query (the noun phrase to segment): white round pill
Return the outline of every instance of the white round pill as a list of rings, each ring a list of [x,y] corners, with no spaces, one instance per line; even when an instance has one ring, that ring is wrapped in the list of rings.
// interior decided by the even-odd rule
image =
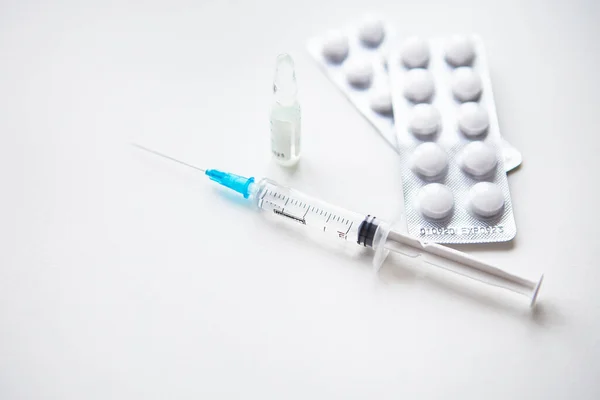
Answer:
[[[409,123],[409,131],[420,139],[424,140],[431,139],[438,131],[441,124],[441,116],[437,108],[430,104],[426,103],[420,103],[422,104],[417,104],[410,110]]]
[[[448,63],[456,67],[470,65],[473,61],[475,57],[475,47],[473,42],[469,37],[460,35],[454,35],[445,43],[445,58]]]
[[[433,142],[427,142],[419,145],[414,151],[412,158],[412,168],[415,173],[427,179],[432,179],[440,176],[447,170],[448,164],[448,155],[439,145]]]
[[[487,111],[479,103],[473,102],[467,102],[460,105],[458,112],[458,122],[459,128],[464,135],[470,138],[475,138],[483,134],[489,128],[489,117]]]
[[[456,99],[463,102],[477,100],[481,94],[482,88],[482,81],[479,75],[470,67],[459,67],[452,73],[452,91]]]
[[[380,114],[392,114],[392,100],[390,91],[388,87],[380,87],[375,89],[371,90],[370,99],[370,106],[372,110]]]
[[[367,59],[350,59],[348,63],[345,68],[346,77],[349,83],[353,86],[361,88],[365,88],[370,86],[373,76],[374,72],[372,63]]]
[[[322,49],[323,56],[329,61],[335,63],[340,63],[344,61],[348,55],[349,49],[349,41],[347,36],[343,33],[339,31],[335,30],[327,33],[325,37]]]
[[[452,192],[447,186],[437,183],[430,183],[419,190],[418,197],[419,209],[424,216],[431,219],[438,220],[446,218],[452,213],[454,206],[454,198]]]
[[[404,86],[404,96],[414,103],[422,103],[430,100],[434,92],[434,84],[432,75],[427,69],[419,68],[414,68],[405,73]]]
[[[360,25],[358,34],[360,40],[365,46],[372,47],[378,47],[384,39],[385,33],[383,22],[378,18],[374,16],[367,16]]]
[[[430,54],[429,46],[426,41],[418,37],[411,37],[402,44],[401,51],[401,62],[408,68],[414,68],[425,67],[428,65]]]
[[[469,206],[471,211],[475,214],[481,217],[488,218],[496,216],[503,210],[504,204],[504,197],[502,191],[498,185],[488,182],[479,182],[472,187],[469,192]]]
[[[468,144],[462,151],[459,156],[459,163],[463,171],[475,177],[480,178],[489,175],[495,168],[497,164],[497,156],[494,148],[486,143],[480,141],[476,141]]]

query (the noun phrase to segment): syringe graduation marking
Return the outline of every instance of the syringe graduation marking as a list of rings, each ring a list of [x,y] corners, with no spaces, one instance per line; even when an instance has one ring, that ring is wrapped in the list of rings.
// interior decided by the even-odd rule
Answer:
[[[347,235],[351,228],[353,224],[354,223],[351,223],[347,231],[346,230],[346,235]]]
[[[285,211],[274,209],[273,211],[275,214],[283,216],[298,222],[304,225],[306,225],[306,222],[304,218],[299,218],[290,214],[283,212]]]
[[[308,224],[306,218],[309,212],[319,217],[326,217],[326,221],[323,222],[323,231],[327,230],[327,224],[332,223],[340,223],[348,227],[346,230],[346,236],[353,226],[350,219],[346,219],[341,215],[337,215],[303,201],[292,196],[285,195],[276,191],[269,191],[275,201],[270,203],[277,209],[272,211],[276,214],[283,216],[305,225]],[[305,209],[301,218],[299,215],[299,209]],[[279,199],[285,201],[283,207],[276,204],[281,204]],[[290,210],[290,206],[292,208],[296,207],[298,209]],[[337,231],[343,235],[343,231]]]

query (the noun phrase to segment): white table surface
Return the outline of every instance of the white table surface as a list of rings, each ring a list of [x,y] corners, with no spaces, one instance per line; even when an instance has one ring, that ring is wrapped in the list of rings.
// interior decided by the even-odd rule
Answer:
[[[598,1],[393,1],[262,1],[41,1],[5,0],[0,3],[0,279],[0,399],[36,399],[595,399],[600,398],[600,272],[598,119],[600,84],[600,9]],[[201,166],[272,178],[346,208],[390,219],[399,213],[401,186],[395,155],[323,75],[304,50],[306,38],[355,19],[370,10],[384,13],[403,35],[478,32],[486,43],[503,135],[524,154],[524,165],[509,178],[519,234],[511,244],[466,246],[460,248],[525,276],[545,272],[538,311],[530,313],[525,297],[499,292],[426,268],[403,267],[400,256],[389,261],[376,281],[371,274],[369,253],[331,250],[267,220],[190,170],[132,149],[127,143],[134,140]],[[303,115],[303,158],[295,173],[278,168],[270,159],[268,114],[275,56],[288,51],[295,57]]]

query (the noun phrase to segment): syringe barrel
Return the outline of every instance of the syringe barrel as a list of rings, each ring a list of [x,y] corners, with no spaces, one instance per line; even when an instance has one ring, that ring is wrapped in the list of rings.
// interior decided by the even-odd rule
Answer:
[[[372,247],[374,237],[378,227],[378,220],[372,216],[349,211],[314,198],[297,190],[286,187],[268,179],[261,179],[252,189],[252,199],[258,208],[264,211],[272,213],[276,216],[285,218],[295,223],[302,224],[316,231],[320,231],[330,236],[341,240],[353,242],[366,247]]]

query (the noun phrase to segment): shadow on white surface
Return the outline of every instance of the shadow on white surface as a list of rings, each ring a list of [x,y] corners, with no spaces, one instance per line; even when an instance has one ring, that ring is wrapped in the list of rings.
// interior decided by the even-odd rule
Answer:
[[[550,301],[546,301],[542,298],[537,306],[531,309],[526,298],[515,293],[483,284],[436,268],[424,265],[412,258],[391,254],[379,273],[377,283],[394,290],[419,289],[423,288],[428,292],[427,296],[433,301],[441,299],[444,303],[451,302],[459,307],[480,308],[488,312],[500,312],[517,318],[540,328],[550,328],[564,325],[565,321],[557,306]],[[342,242],[278,219],[263,215],[265,228],[274,231],[283,240],[288,237],[300,251],[305,250],[313,251],[344,258],[349,262],[361,266],[360,270],[365,272],[371,269],[372,250],[346,242]],[[223,188],[215,188],[231,205],[254,209],[250,202]],[[510,248],[513,243],[501,243],[494,245]]]
[[[556,327],[565,325],[565,320],[558,307],[550,300],[544,301],[543,297],[533,309],[529,307],[527,298],[512,292],[494,287],[435,268],[421,264],[408,257],[392,254],[383,266],[379,272],[378,281],[389,286],[403,286],[412,285],[423,287],[431,293],[432,297],[444,296],[449,301],[455,302],[459,306],[479,307],[508,314],[539,327],[546,328]],[[541,295],[543,296],[543,285]]]
[[[500,251],[504,252],[512,250],[517,246],[517,240],[516,238],[508,242],[488,243],[462,244],[454,244],[449,246],[457,250],[469,253],[481,252]]]
[[[535,308],[530,308],[525,297],[509,291],[491,286],[433,267],[425,265],[414,258],[406,257],[399,254],[390,254],[378,275],[377,283],[394,290],[419,289],[424,288],[431,302],[440,299],[445,303],[452,302],[460,307],[481,308],[491,312],[500,312],[515,317],[539,327],[547,328],[565,325],[564,318],[555,304],[542,298]],[[277,218],[265,214],[260,216],[264,223],[263,229],[273,230],[282,241],[288,239],[301,251],[323,252],[329,256],[339,257],[364,268],[359,269],[365,272],[371,269],[372,250],[347,242],[336,240],[298,225],[290,224]],[[213,187],[230,205],[255,210],[252,203],[242,198],[237,194],[220,187]],[[483,245],[487,247],[511,249],[515,246],[512,242]],[[478,245],[464,245],[455,247],[478,249]],[[289,170],[289,174],[293,175],[295,170]]]
[[[245,208],[254,211],[255,209],[253,202],[249,201],[250,200],[244,198],[239,194],[221,186],[213,185],[211,188],[213,191],[224,198],[224,200],[228,202],[228,205]]]

